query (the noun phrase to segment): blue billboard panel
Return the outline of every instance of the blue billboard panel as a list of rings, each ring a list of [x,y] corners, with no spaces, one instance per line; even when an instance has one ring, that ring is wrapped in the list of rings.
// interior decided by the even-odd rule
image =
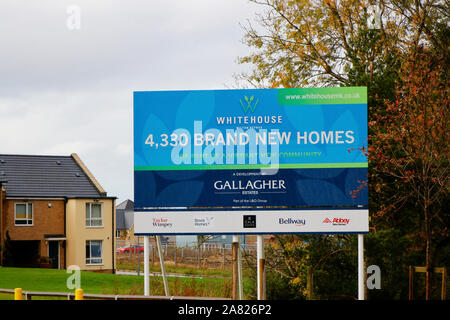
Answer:
[[[136,211],[149,209],[162,210],[173,208],[193,210],[199,208],[236,210],[254,208],[330,206],[355,206],[368,204],[367,188],[361,188],[367,180],[367,157],[359,150],[367,144],[367,93],[364,87],[344,88],[274,89],[134,92],[134,157],[135,203]]]

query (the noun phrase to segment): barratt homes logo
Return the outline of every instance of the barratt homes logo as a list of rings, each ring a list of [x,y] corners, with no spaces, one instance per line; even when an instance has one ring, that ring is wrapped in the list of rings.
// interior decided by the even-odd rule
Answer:
[[[253,114],[259,101],[259,99],[256,99],[254,102],[254,96],[252,96],[249,98],[246,96],[244,96],[245,104],[242,100],[242,99],[239,100],[244,113],[248,113],[249,111]]]
[[[326,223],[328,224],[337,225],[344,226],[349,224],[350,219],[344,218],[333,218],[331,219],[327,217],[322,223]]]

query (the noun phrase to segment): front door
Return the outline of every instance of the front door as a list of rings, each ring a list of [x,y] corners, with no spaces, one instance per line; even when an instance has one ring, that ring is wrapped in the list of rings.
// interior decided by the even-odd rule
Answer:
[[[59,269],[59,241],[49,241],[49,258],[53,259],[52,260],[52,268]]]

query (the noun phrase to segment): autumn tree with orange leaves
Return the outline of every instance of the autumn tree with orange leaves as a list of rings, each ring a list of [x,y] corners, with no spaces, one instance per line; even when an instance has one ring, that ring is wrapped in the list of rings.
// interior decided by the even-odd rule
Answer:
[[[449,186],[449,147],[448,143],[449,129],[449,90],[447,78],[448,70],[443,69],[445,64],[441,57],[437,57],[424,50],[419,51],[404,63],[401,72],[403,85],[398,87],[395,102],[387,102],[386,110],[377,114],[369,125],[376,129],[377,134],[371,136],[369,151],[370,159],[374,165],[373,175],[376,188],[388,189],[391,193],[384,193],[385,197],[380,210],[375,214],[375,218],[400,210],[405,203],[413,203],[420,209],[418,219],[422,228],[418,229],[419,237],[425,242],[426,268],[426,299],[431,298],[431,285],[432,255],[437,246],[433,246],[433,241],[448,241],[449,233],[449,220],[445,205],[448,198]],[[390,180],[376,179],[379,174],[392,178]]]
[[[423,264],[423,256],[428,270],[437,263],[445,263],[450,255],[450,246],[447,227],[450,222],[445,210],[448,205],[448,133],[448,52],[450,35],[448,3],[443,0],[249,0],[262,8],[256,17],[258,28],[249,22],[245,27],[244,41],[252,50],[248,55],[239,58],[239,62],[253,65],[252,72],[236,75],[239,87],[286,87],[368,86],[369,142],[360,148],[369,156],[369,203],[371,232],[366,237],[366,257],[376,264],[383,265],[385,290],[381,297],[405,298],[405,284],[399,279],[404,279],[409,264]],[[351,237],[339,239],[326,237],[281,236],[277,237],[280,245],[276,252],[281,257],[274,269],[281,279],[287,279],[296,286],[296,292],[301,292],[306,285],[303,276],[305,265],[318,266],[318,272],[327,277],[320,296],[327,297],[344,292],[343,283],[335,283],[337,278],[334,268],[338,265],[351,269],[352,253],[355,245]],[[431,296],[431,272],[427,276],[426,299]]]

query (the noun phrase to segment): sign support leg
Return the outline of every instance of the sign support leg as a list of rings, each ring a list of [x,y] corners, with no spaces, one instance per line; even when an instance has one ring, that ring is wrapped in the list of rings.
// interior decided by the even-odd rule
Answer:
[[[243,287],[242,264],[242,257],[240,247],[240,236],[234,234],[232,240],[233,267],[232,269],[233,273],[232,277],[233,287],[233,299],[243,300]]]
[[[241,241],[241,236],[238,236],[238,271],[239,289],[239,299],[242,300],[244,299],[243,290],[243,283],[242,264],[242,259],[241,244],[240,239]]]
[[[237,300],[238,298],[238,272],[239,274],[238,267],[238,243],[236,237],[238,237],[233,235],[232,244],[232,294],[231,299],[233,300]]]
[[[140,253],[141,253],[139,249],[140,243],[140,238],[138,235],[137,240],[138,238],[137,244],[137,248],[136,250],[138,254],[137,265],[137,275],[140,276]]]
[[[266,300],[265,283],[265,268],[264,245],[264,240],[263,235],[257,235],[257,299],[260,300]]]
[[[362,234],[358,234],[358,300],[365,300],[364,293],[365,289],[364,276],[364,235]]]
[[[144,236],[144,294],[145,296],[149,296],[150,291],[149,272],[149,236]]]
[[[170,295],[169,290],[167,279],[166,271],[165,270],[164,255],[162,251],[161,242],[161,238],[158,234],[156,237],[156,238],[158,249],[159,256],[160,260],[161,270],[164,286],[165,291],[165,295],[168,296]]]

